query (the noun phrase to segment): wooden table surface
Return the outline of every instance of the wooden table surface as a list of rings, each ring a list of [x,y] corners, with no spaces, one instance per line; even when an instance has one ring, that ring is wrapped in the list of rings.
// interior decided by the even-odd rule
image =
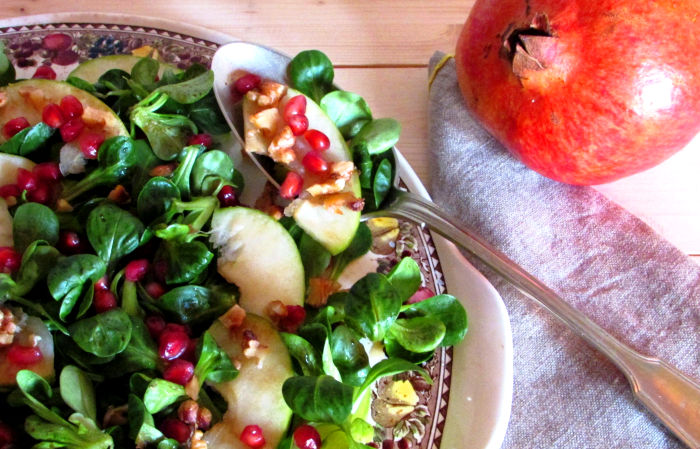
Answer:
[[[0,20],[27,15],[63,12],[106,12],[155,17],[202,26],[240,38],[268,45],[290,54],[309,48],[317,48],[327,53],[336,66],[336,79],[338,84],[365,97],[377,117],[388,116],[400,120],[404,129],[399,146],[424,183],[429,187],[432,167],[428,151],[427,82],[427,62],[434,51],[453,52],[458,35],[474,0],[362,0],[320,0],[312,1],[290,0],[205,0],[189,1],[157,0],[141,1],[71,0],[1,0],[0,5]],[[644,220],[664,236],[700,263],[700,136],[689,146],[660,166],[617,182],[597,187],[604,194]]]

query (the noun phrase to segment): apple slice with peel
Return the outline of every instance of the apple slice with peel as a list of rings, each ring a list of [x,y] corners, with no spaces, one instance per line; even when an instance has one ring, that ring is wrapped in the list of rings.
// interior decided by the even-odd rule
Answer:
[[[28,369],[43,377],[48,380],[52,380],[54,376],[54,345],[51,333],[41,319],[32,316],[28,316],[21,331],[15,335],[13,344],[17,344],[24,340],[29,340],[30,333],[39,338],[38,343],[38,347],[42,354],[41,360],[31,365],[25,366],[19,366],[12,363],[8,360],[7,354],[12,345],[4,346],[0,351],[0,387],[4,387],[16,385],[16,374],[22,369]]]
[[[295,201],[290,209],[297,224],[306,232],[334,255],[343,251],[350,243],[355,234],[360,221],[361,211],[351,209],[347,204],[331,205],[324,196],[314,197],[304,194]],[[333,122],[321,108],[310,98],[306,96],[306,109],[305,114],[309,122],[309,129],[321,130],[328,138],[331,146],[321,154],[323,159],[329,162],[352,161],[352,154],[342,135]],[[271,137],[270,133],[254,133],[257,128],[251,120],[252,116],[264,109],[246,97],[243,101],[243,111],[246,151],[267,155]],[[289,87],[278,105],[279,113],[274,114],[275,123],[270,123],[271,129],[277,130],[284,126],[283,117],[284,107],[291,98],[303,94]],[[346,194],[358,199],[361,195],[361,189],[358,175],[356,171],[339,194]],[[304,137],[298,137],[295,146],[300,161],[308,146],[303,144]],[[318,181],[317,177],[303,173],[304,189]],[[299,167],[287,167],[298,171]]]
[[[293,239],[284,227],[274,219],[266,214],[254,209],[243,207],[233,207],[218,209],[213,215],[211,225],[211,241],[219,250],[218,271],[227,281],[238,286],[240,293],[239,305],[249,313],[265,316],[268,304],[273,301],[279,301],[286,305],[303,305],[305,290],[304,269],[298,249]]]
[[[88,60],[78,65],[68,76],[80,78],[92,84],[96,83],[103,74],[109,70],[115,69],[119,69],[124,71],[130,73],[135,64],[143,58],[135,55],[118,54],[120,55],[110,55]],[[175,73],[181,72],[179,68],[160,62],[158,74],[160,77],[166,69],[170,69]]]
[[[291,358],[284,343],[270,322],[259,316],[248,314],[242,325],[231,330],[225,327],[220,321],[216,321],[209,330],[213,338],[231,359],[241,363],[238,376],[233,381],[212,385],[228,403],[228,409],[222,420],[203,435],[209,448],[224,449],[250,449],[240,439],[241,432],[247,425],[257,425],[261,428],[266,442],[262,449],[275,449],[286,433],[292,414],[282,395],[282,386],[285,380],[294,375]],[[245,358],[242,353],[246,338],[250,336],[246,331],[250,331],[260,343],[260,352],[251,358]]]

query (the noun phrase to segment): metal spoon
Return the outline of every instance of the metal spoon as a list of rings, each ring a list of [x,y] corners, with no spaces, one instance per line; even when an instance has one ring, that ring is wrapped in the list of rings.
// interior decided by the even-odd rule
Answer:
[[[381,210],[363,214],[363,219],[389,216],[427,225],[434,231],[467,250],[497,272],[523,293],[543,306],[571,328],[574,332],[607,357],[623,372],[630,384],[636,397],[670,429],[678,438],[690,447],[700,449],[700,385],[663,361],[641,355],[622,343],[570,305],[553,291],[479,236],[428,200],[398,188],[398,174],[394,180],[394,185]],[[238,138],[242,146],[240,111],[234,108],[228,86],[228,76],[236,70],[244,70],[286,83],[286,67],[289,61],[287,56],[265,47],[245,42],[234,42],[221,47],[214,56],[212,67],[215,73],[215,94],[233,132]],[[274,181],[261,164],[257,164],[267,178]]]

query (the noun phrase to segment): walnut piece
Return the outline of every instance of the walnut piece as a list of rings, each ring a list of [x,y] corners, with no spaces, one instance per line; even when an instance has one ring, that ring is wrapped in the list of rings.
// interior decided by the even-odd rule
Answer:
[[[272,106],[277,104],[281,98],[285,95],[287,88],[285,85],[267,80],[263,80],[257,89],[254,89],[246,93],[246,97],[260,106]]]
[[[207,441],[203,439],[203,432],[200,430],[195,430],[191,438],[190,443],[190,449],[208,449]]]
[[[18,325],[17,327],[15,316],[11,310],[4,306],[0,306],[0,346],[5,346],[13,343],[15,335],[19,330]]]
[[[326,195],[342,191],[345,187],[346,183],[350,180],[355,168],[352,161],[338,161],[340,162],[335,162],[330,165],[328,175],[322,182],[314,184],[307,188],[307,192],[314,196]]]
[[[268,148],[269,156],[276,162],[284,164],[288,164],[294,161],[297,157],[293,147],[295,143],[295,137],[290,127],[286,125],[280,131],[272,140]]]
[[[262,132],[263,136],[269,137],[275,134],[280,120],[280,113],[278,108],[274,107],[263,109],[256,113],[250,116],[250,121],[256,128]]]
[[[241,326],[245,319],[246,315],[246,311],[238,305],[236,304],[229,309],[226,313],[219,317],[219,319],[226,328],[231,329]]]

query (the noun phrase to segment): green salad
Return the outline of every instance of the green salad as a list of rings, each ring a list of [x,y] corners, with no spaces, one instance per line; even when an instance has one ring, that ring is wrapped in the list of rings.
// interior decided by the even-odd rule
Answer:
[[[361,96],[334,87],[332,64],[323,53],[313,50],[299,53],[288,66],[289,86],[251,73],[229,73],[231,93],[242,104],[246,150],[264,156],[282,187],[267,186],[252,205],[240,203],[246,184],[233,155],[226,152],[230,131],[213,94],[214,73],[197,64],[181,72],[150,58],[109,56],[82,63],[65,81],[39,79],[15,80],[14,70],[0,50],[0,392],[4,406],[0,414],[0,448],[211,448],[330,449],[408,446],[417,431],[407,423],[426,413],[407,374],[427,385],[432,381],[424,366],[439,348],[459,344],[467,330],[467,315],[457,298],[424,288],[420,268],[411,257],[398,258],[394,266],[353,279],[349,286],[340,284],[347,267],[368,255],[378,237],[360,218],[361,211],[378,209],[388,194],[396,170],[392,151],[401,129],[394,119],[375,118]]]

